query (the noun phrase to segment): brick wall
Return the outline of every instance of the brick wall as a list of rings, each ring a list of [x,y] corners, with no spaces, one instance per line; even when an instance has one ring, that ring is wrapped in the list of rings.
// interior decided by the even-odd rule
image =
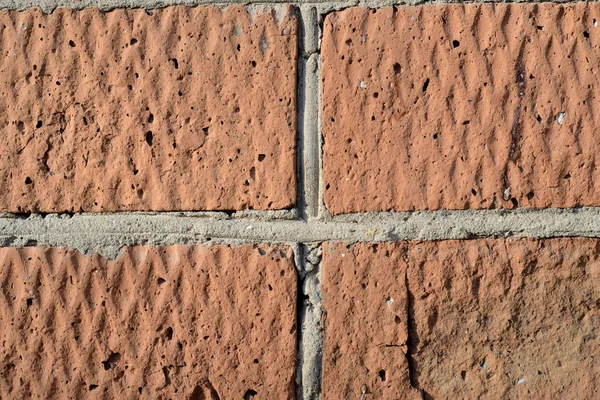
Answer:
[[[600,115],[594,111],[600,87],[600,7],[594,3],[446,4],[398,5],[393,2],[273,2],[269,4],[222,4],[199,1],[45,0],[41,2],[0,0],[0,285],[0,398],[203,399],[384,399],[527,398],[595,399],[600,388],[596,362],[600,355],[600,178],[596,161]]]

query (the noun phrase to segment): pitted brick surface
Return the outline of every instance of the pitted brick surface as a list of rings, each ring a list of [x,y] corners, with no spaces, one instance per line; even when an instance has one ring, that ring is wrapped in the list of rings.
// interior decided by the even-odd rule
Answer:
[[[322,294],[325,313],[324,322],[323,379],[322,387],[324,399],[421,399],[420,393],[411,387],[409,377],[409,366],[405,355],[407,350],[407,291],[405,285],[406,270],[401,251],[392,252],[390,260],[378,254],[379,244],[363,244],[352,247],[341,244],[325,243],[323,247],[324,263]]]
[[[405,6],[378,9],[352,8],[328,15],[325,21],[322,50],[324,162],[325,202],[332,214],[367,211],[395,210],[535,207],[570,207],[583,205],[600,206],[600,172],[596,165],[600,147],[597,132],[600,125],[600,115],[595,109],[600,87],[596,69],[600,61],[600,5],[593,3],[543,4],[489,4]]]
[[[36,8],[24,12],[0,11],[0,155],[1,211],[28,212],[155,210],[205,210],[280,209],[295,205],[296,53],[296,19],[291,8],[279,23],[274,13],[264,12],[250,16],[242,6],[189,8],[178,6],[152,11],[119,9],[104,14],[95,8],[78,11],[58,9],[48,16]]]
[[[289,247],[258,245],[204,247],[200,246],[138,247],[125,248],[114,262],[96,256],[87,258],[77,251],[55,248],[0,248],[0,280],[2,287],[0,298],[0,397],[8,399],[42,398],[47,399],[97,398],[196,399],[291,399],[295,397],[294,382],[296,345],[296,282],[292,251]]]
[[[600,296],[600,240],[585,238],[561,238],[544,240],[518,239],[362,244],[352,246],[324,244],[323,300],[327,316],[325,320],[324,382],[339,382],[338,386],[324,386],[325,398],[359,398],[362,384],[369,388],[366,398],[396,399],[404,392],[379,390],[384,385],[406,385],[407,368],[386,369],[386,362],[373,356],[373,351],[381,345],[382,332],[398,331],[398,341],[389,343],[399,345],[401,352],[394,360],[404,360],[403,353],[408,352],[411,382],[428,398],[546,398],[593,399],[597,395],[600,375],[595,367],[600,353],[600,342],[596,333],[600,326],[600,313],[597,306]],[[385,381],[377,379],[379,369],[385,369]],[[400,324],[395,323],[392,314],[400,316]],[[386,351],[395,351],[394,347],[380,347]],[[360,324],[360,331],[353,329],[354,324]]]

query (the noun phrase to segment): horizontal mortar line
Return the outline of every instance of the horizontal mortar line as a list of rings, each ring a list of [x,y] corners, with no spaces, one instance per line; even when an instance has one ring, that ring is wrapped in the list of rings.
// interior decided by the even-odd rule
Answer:
[[[0,10],[6,9],[11,10],[24,10],[38,7],[48,13],[59,7],[65,7],[77,10],[88,8],[98,8],[105,11],[121,8],[133,8],[154,9],[177,5],[196,6],[214,6],[225,7],[229,5],[240,4],[249,6],[254,5],[311,5],[319,7],[325,11],[342,9],[347,7],[360,6],[372,8],[378,8],[397,5],[403,5],[414,6],[432,4],[469,4],[492,3],[540,3],[540,1],[532,0],[497,1],[483,0],[409,0],[405,1],[391,0],[356,0],[342,1],[320,0],[225,0],[218,1],[209,0],[0,0]],[[578,2],[567,0],[555,0],[547,2],[562,4]],[[591,0],[592,3],[599,0]]]
[[[129,213],[107,214],[76,214],[72,216],[49,214],[45,216],[33,215],[27,218],[0,216],[0,239],[4,245],[22,245],[28,241],[34,241],[41,245],[48,243],[52,245],[75,243],[104,243],[106,239],[123,241],[123,244],[147,241],[158,244],[163,242],[182,241],[189,243],[211,239],[226,239],[256,242],[287,242],[310,243],[326,241],[379,241],[465,239],[477,237],[512,236],[539,238],[561,236],[577,236],[600,237],[600,207],[568,209],[516,210],[421,211],[413,212],[348,214],[327,219],[294,220],[247,218],[218,218],[200,217],[183,214],[142,214]]]

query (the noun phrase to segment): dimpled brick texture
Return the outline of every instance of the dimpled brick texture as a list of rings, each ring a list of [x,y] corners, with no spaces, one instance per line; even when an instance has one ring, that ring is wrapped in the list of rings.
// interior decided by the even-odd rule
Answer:
[[[324,325],[323,380],[322,387],[324,399],[421,399],[420,393],[411,387],[409,376],[409,366],[405,355],[407,351],[407,291],[404,284],[406,273],[401,260],[403,253],[391,253],[392,259],[386,259],[389,268],[384,268],[378,263],[373,263],[373,253],[369,245],[358,245],[349,250],[344,244],[324,243],[324,266],[322,292],[323,304],[325,310]]]
[[[373,10],[354,8],[331,14],[325,19],[323,43],[323,113],[325,201],[332,214],[366,211],[437,209],[600,206],[600,173],[596,165],[600,147],[597,132],[600,122],[600,113],[595,112],[599,87],[597,67],[600,62],[600,26],[600,5],[581,3],[560,5],[544,4],[493,4],[405,6]]]
[[[600,374],[596,366],[600,351],[598,303],[600,299],[600,240],[586,238],[537,240],[498,239],[417,243],[359,244],[352,246],[326,244],[324,260],[324,305],[326,312],[324,381],[354,382],[349,391],[338,392],[337,388],[324,386],[325,398],[343,398],[350,393],[356,399],[363,384],[370,389],[365,398],[396,399],[401,392],[380,391],[380,387],[407,382],[406,368],[389,369],[389,364],[372,356],[374,346],[385,352],[399,351],[393,345],[400,345],[403,352],[408,351],[412,385],[422,390],[426,398],[537,398],[592,399],[597,395]],[[404,343],[381,343],[380,332],[397,329],[401,338],[406,338],[404,321],[396,325],[394,314],[408,322],[408,340]],[[359,347],[350,348],[349,344],[357,342],[357,332],[348,327],[358,323],[362,326]],[[343,361],[351,358],[356,361],[354,366]],[[357,288],[353,278],[364,288]],[[386,375],[379,375],[382,368]]]
[[[295,202],[295,162],[296,19],[291,8],[283,16],[270,12],[247,13],[242,6],[189,8],[178,6],[152,11],[120,9],[105,13],[93,8],[80,11],[58,9],[48,16],[36,8],[24,12],[0,11],[0,155],[0,181],[4,189],[0,195],[0,210],[16,212],[106,211],[129,210],[207,210],[278,209],[292,207]]]
[[[130,399],[245,399],[289,399],[294,398],[296,282],[292,251],[288,246],[204,246],[141,247],[125,248],[114,262],[95,255],[88,259],[74,250],[54,248],[4,248],[0,250],[0,279],[3,289],[0,299],[0,352],[2,363],[0,374],[0,398],[13,399],[38,398],[73,399],[77,398]]]

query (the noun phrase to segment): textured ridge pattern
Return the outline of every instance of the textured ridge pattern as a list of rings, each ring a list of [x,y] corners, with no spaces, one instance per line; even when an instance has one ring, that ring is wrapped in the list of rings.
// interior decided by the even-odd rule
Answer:
[[[328,15],[325,22],[323,44],[323,112],[325,201],[332,214],[362,211],[515,207],[569,207],[600,204],[600,174],[596,165],[600,147],[596,132],[600,123],[600,114],[595,112],[599,86],[597,66],[600,62],[600,5],[595,3],[545,4],[482,4],[384,8],[375,10],[352,8]]]
[[[0,298],[0,398],[130,398],[241,399],[248,398],[289,399],[294,397],[296,280],[291,248],[282,246],[189,246],[124,248],[116,261],[108,261],[98,256],[87,258],[74,250],[34,248],[0,248],[0,281],[3,289]]]
[[[364,391],[378,399],[397,399],[402,391],[385,389],[406,387],[409,375],[412,386],[422,391],[425,398],[455,398],[508,399],[537,398],[592,399],[597,397],[600,374],[595,366],[600,355],[600,340],[596,332],[600,327],[600,240],[585,238],[560,238],[543,240],[523,239],[450,240],[437,242],[406,242],[371,244],[324,244],[323,306],[326,311],[324,361],[324,399],[359,398]],[[397,354],[388,358],[379,357],[380,353]]]
[[[295,205],[295,157],[296,19],[291,9],[278,23],[274,12],[249,15],[242,6],[233,6],[223,10],[213,7],[171,7],[150,12],[120,9],[105,14],[94,8],[78,11],[58,9],[48,16],[37,9],[24,12],[0,11],[0,141],[0,181],[4,189],[0,195],[0,209],[15,212],[44,211],[188,210],[279,209]]]
[[[324,261],[323,286],[323,303],[326,315],[324,342],[323,399],[407,399],[422,399],[421,394],[411,386],[409,378],[409,365],[406,357],[408,333],[407,324],[408,313],[407,300],[407,289],[404,284],[406,272],[400,251],[387,262],[396,268],[379,269],[371,268],[372,251],[379,245],[357,245],[352,248],[343,244],[325,243],[323,247]]]

